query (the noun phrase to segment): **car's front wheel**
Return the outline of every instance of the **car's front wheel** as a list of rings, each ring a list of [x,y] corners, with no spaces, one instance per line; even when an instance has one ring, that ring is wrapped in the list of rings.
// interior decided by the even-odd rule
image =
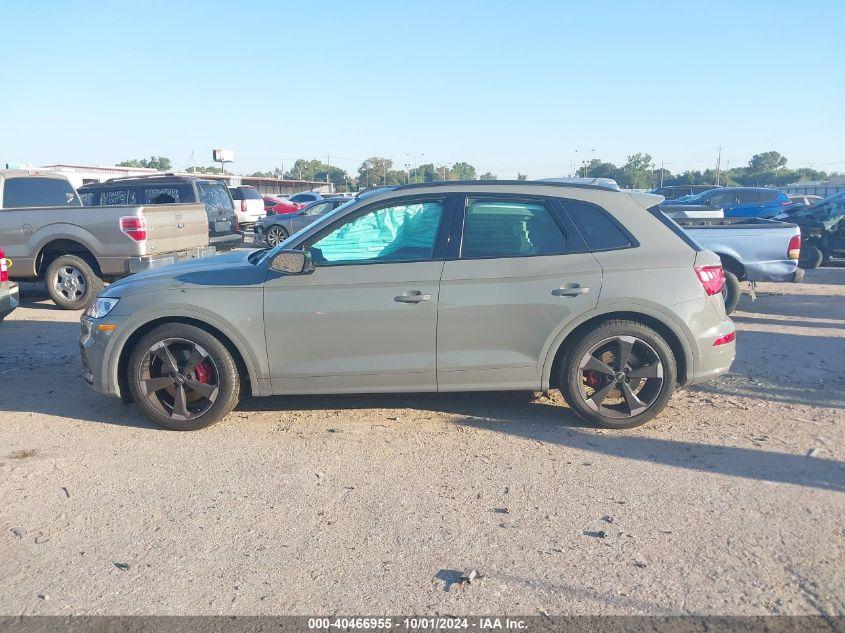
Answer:
[[[676,362],[670,346],[661,335],[654,330],[638,322],[623,320],[612,320],[603,323],[582,335],[576,343],[566,351],[558,378],[558,384],[565,399],[575,413],[585,420],[606,428],[622,429],[636,427],[650,420],[662,411],[674,391],[677,377]]]
[[[267,241],[270,246],[274,247],[289,237],[287,231],[283,227],[277,226],[271,226],[268,230],[266,236]]]
[[[180,323],[168,323],[155,328],[140,339],[131,353],[128,369],[128,382],[134,400],[145,415],[155,423],[172,430],[196,430],[210,425],[220,420],[236,406],[240,391],[240,379],[234,358],[225,345],[211,333],[192,325]]]

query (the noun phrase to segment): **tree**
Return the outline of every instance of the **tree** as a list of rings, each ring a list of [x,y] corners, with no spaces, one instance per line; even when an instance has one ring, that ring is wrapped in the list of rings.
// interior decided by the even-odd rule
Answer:
[[[401,172],[393,170],[393,161],[389,159],[381,157],[371,157],[363,161],[358,170],[358,182],[361,187],[382,186],[399,184],[405,182],[405,179]]]
[[[769,151],[753,155],[748,164],[750,172],[757,172],[772,171],[785,166],[788,159],[776,151]]]
[[[297,159],[290,170],[285,174],[285,178],[307,180],[333,183],[337,188],[346,187],[351,180],[346,172],[341,168],[334,166],[330,166],[317,159],[308,160],[306,159]]]
[[[637,153],[627,157],[627,161],[621,171],[622,183],[618,178],[617,181],[619,185],[637,189],[648,188],[652,187],[652,179],[653,161],[651,155],[644,153]]]
[[[489,171],[484,173],[479,176],[479,180],[497,180],[497,176]]]
[[[426,163],[428,164],[423,164],[416,168],[411,170],[410,178],[411,182],[433,182],[438,180],[438,176],[437,171],[433,163]]]
[[[517,180],[520,181],[526,181],[528,178],[527,174],[520,173],[518,172],[517,176]]]
[[[172,163],[169,158],[161,156],[151,156],[150,159],[129,159],[116,164],[119,166],[128,167],[149,168],[161,171],[168,171],[172,169]]]
[[[452,174],[456,180],[476,180],[476,171],[473,166],[465,162],[457,162],[452,166],[451,171]]]

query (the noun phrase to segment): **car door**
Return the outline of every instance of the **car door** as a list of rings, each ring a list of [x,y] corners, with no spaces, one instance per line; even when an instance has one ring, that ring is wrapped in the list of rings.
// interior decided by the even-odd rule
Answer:
[[[436,331],[438,291],[450,221],[446,197],[400,197],[367,205],[331,223],[299,246],[310,251],[315,267],[313,274],[286,277],[270,271],[265,283],[264,308],[268,358],[273,390],[277,393],[436,391]]]
[[[715,207],[723,209],[725,217],[736,217],[739,215],[736,210],[737,206],[737,196],[735,190],[728,190],[724,191],[716,191],[707,198],[709,203],[707,206]]]
[[[560,204],[552,198],[470,194],[460,219],[455,221],[461,235],[452,240],[441,280],[437,338],[437,388],[442,391],[489,389],[539,389],[545,353],[554,335],[579,314],[597,305],[602,277],[601,267],[569,221]]]

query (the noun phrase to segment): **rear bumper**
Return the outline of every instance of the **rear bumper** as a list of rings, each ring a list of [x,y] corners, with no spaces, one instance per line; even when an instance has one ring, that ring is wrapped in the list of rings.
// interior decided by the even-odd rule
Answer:
[[[734,360],[736,351],[735,346],[735,341],[712,348],[712,353],[699,355],[696,360],[694,373],[689,376],[686,384],[695,384],[708,381],[718,376],[727,372],[730,368]]]
[[[11,282],[0,283],[0,321],[12,312],[19,304],[19,289],[18,284]]]
[[[227,235],[211,237],[209,240],[210,245],[218,250],[227,250],[243,245],[243,235],[240,233],[227,234]]]
[[[785,260],[765,261],[756,262],[749,264],[745,263],[745,279],[749,281],[760,282],[789,282],[796,281],[796,274],[799,269],[797,260],[783,259]]]
[[[203,247],[184,251],[150,256],[146,256],[131,258],[126,261],[126,268],[128,273],[135,273],[191,259],[207,257],[216,254],[216,249],[211,247]]]

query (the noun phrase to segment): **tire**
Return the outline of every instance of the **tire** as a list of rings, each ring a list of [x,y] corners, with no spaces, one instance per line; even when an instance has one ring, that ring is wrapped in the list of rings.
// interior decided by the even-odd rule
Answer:
[[[167,429],[181,431],[195,430],[206,427],[220,420],[233,410],[239,399],[241,384],[236,362],[225,344],[212,334],[196,326],[180,323],[168,323],[155,328],[139,340],[131,353],[128,365],[128,382],[131,393],[137,405],[150,420]],[[169,359],[175,360],[177,372],[170,371],[171,366]],[[156,390],[148,395],[148,388]],[[194,359],[193,368],[188,367]]]
[[[61,255],[50,263],[44,277],[48,294],[55,304],[62,309],[71,310],[81,310],[87,308],[104,287],[104,283],[88,262],[76,255]]]
[[[272,225],[268,230],[266,234],[266,242],[272,247],[274,247],[289,237],[287,231],[283,227],[276,225]]]
[[[677,378],[676,360],[669,345],[655,330],[638,322],[625,320],[611,320],[600,324],[582,334],[564,355],[558,378],[558,385],[567,403],[578,416],[588,422],[605,428],[622,429],[637,427],[657,416],[664,408],[675,390]],[[620,369],[619,362],[625,353],[622,346],[632,342],[628,350],[628,362]],[[622,388],[620,381],[620,371],[627,388]],[[636,373],[653,374],[646,377],[635,376]],[[634,395],[633,401],[627,397],[626,391]],[[603,370],[595,371],[594,367],[603,366]],[[596,405],[595,396],[601,398]],[[600,361],[593,366],[593,360]]]
[[[824,260],[824,255],[821,249],[814,245],[810,244],[806,244],[801,246],[799,261],[799,266],[806,270],[819,268],[823,264]]]
[[[739,302],[741,295],[741,289],[740,282],[736,275],[728,270],[724,270],[725,280],[725,285],[722,292],[724,301],[726,314],[730,315],[736,308]]]

